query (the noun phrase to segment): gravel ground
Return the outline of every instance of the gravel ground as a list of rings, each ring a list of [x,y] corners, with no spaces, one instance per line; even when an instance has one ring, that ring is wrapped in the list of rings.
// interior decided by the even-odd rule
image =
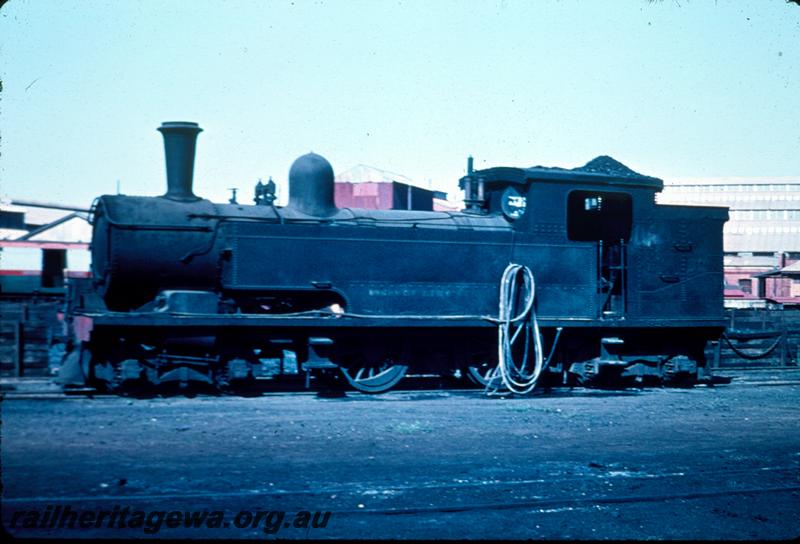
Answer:
[[[604,391],[568,388],[526,398],[486,398],[476,391],[412,391],[373,396],[350,394],[344,399],[322,399],[310,394],[272,394],[254,398],[177,397],[142,400],[109,397],[79,398],[7,396],[2,403],[2,445],[3,521],[7,532],[24,537],[299,538],[699,539],[783,539],[800,537],[800,389],[796,373],[774,372],[764,379],[745,379],[711,388]],[[123,529],[104,520],[90,527],[49,527],[42,517],[67,508],[77,512],[143,511],[151,522]],[[168,526],[164,512],[222,511],[220,527]],[[291,526],[300,511],[331,511],[325,528]]]

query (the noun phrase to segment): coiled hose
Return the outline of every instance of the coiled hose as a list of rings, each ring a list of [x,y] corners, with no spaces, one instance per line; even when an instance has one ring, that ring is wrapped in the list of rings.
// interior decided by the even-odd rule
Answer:
[[[542,372],[552,359],[562,328],[559,327],[550,353],[546,360],[543,356],[542,339],[534,306],[535,296],[535,278],[530,269],[522,265],[511,263],[506,268],[501,279],[498,318],[498,366],[487,376],[486,393],[490,395],[499,393],[503,387],[513,394],[524,395],[533,391]],[[524,333],[525,342],[522,361],[518,365],[514,359],[512,349],[519,336]],[[522,288],[523,310],[512,318],[520,287]],[[532,358],[530,352],[531,342],[533,342],[533,353]]]

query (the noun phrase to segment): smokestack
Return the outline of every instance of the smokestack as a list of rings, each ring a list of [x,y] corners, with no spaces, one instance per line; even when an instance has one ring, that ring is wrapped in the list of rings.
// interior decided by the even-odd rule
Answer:
[[[167,177],[167,193],[163,196],[172,200],[185,201],[194,201],[200,199],[192,192],[194,162],[197,136],[202,130],[197,123],[187,122],[164,122],[158,129],[164,137]]]

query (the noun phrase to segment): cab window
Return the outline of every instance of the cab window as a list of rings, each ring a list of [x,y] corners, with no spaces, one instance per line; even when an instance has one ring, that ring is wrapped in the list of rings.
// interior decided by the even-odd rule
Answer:
[[[571,192],[568,196],[567,210],[568,234],[569,239],[574,241],[623,240],[629,240],[632,222],[632,199],[628,193],[578,190]]]

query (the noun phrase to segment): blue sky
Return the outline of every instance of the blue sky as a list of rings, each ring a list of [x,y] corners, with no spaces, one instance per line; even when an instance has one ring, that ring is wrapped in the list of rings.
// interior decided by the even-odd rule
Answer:
[[[607,2],[585,0],[413,1],[88,1],[12,0],[0,9],[0,65],[3,86],[0,108],[0,196],[88,204],[98,194],[114,192],[118,178],[126,194],[161,194],[165,191],[163,146],[157,128],[163,120],[187,120],[201,123],[194,192],[218,201],[227,197],[229,187],[240,187],[241,201],[248,200],[255,180],[273,175],[284,195],[287,171],[295,157],[312,150],[325,156],[339,172],[361,163],[404,174],[420,183],[455,193],[470,153],[478,166],[581,165],[599,154],[611,155],[639,172],[664,178],[694,176],[800,176],[800,7],[781,0],[622,0]]]

